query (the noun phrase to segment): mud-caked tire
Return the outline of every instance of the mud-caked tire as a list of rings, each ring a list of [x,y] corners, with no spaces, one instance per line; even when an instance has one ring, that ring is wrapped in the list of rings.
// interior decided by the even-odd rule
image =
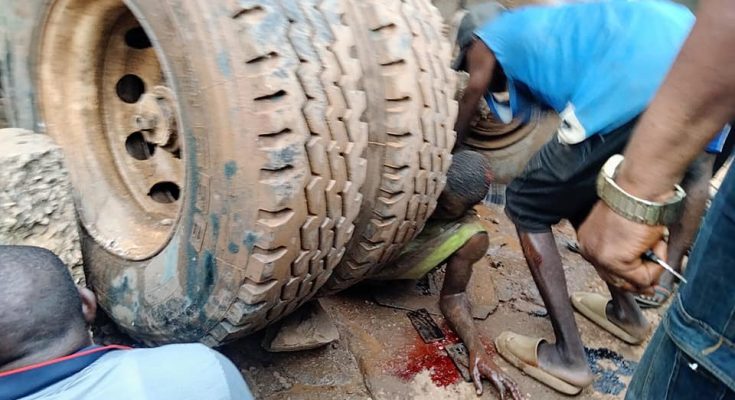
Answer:
[[[344,22],[343,0],[254,0],[211,2],[204,0],[167,1],[121,0],[53,0],[39,23],[34,65],[41,115],[48,131],[64,149],[77,195],[87,278],[105,311],[129,334],[150,343],[200,341],[213,346],[254,331],[282,317],[313,296],[339,262],[352,235],[362,199],[359,189],[366,177],[367,124],[362,121],[367,99],[358,85],[363,73],[353,51],[353,35]],[[115,101],[114,94],[132,105],[142,102],[118,86],[104,87],[105,74],[123,66],[135,70],[134,62],[145,55],[135,50],[155,52],[164,81],[147,83],[150,67],[141,68],[144,86],[128,78],[134,88],[159,86],[152,108],[164,101],[171,118],[166,127],[177,132],[157,143],[142,143],[140,137],[159,139],[144,131],[129,147],[133,131],[147,129],[161,120],[140,117],[121,103],[123,118],[111,121],[101,105]],[[131,194],[138,183],[119,169],[127,165],[134,169],[168,151],[168,164],[180,169],[180,182],[168,183],[165,195],[152,189],[147,195],[168,204],[151,204],[145,194]],[[123,41],[133,47],[130,58],[110,64],[108,52]],[[119,23],[127,23],[124,37],[93,37],[116,31]],[[125,160],[125,146],[136,160]],[[161,170],[149,168],[144,180]],[[115,145],[123,145],[122,156],[115,153]]]
[[[456,136],[453,130],[457,109],[454,99],[456,76],[450,68],[450,45],[442,34],[443,23],[438,11],[429,0],[349,0],[346,16],[357,41],[357,53],[364,70],[362,85],[369,101],[365,119],[369,122],[370,141],[367,151],[368,168],[367,179],[362,189],[364,205],[356,223],[355,234],[346,251],[344,258],[321,291],[325,295],[347,288],[383,268],[390,268],[389,261],[399,254],[404,245],[419,233],[436,206],[436,202],[446,182],[446,172],[451,162],[451,152]]]

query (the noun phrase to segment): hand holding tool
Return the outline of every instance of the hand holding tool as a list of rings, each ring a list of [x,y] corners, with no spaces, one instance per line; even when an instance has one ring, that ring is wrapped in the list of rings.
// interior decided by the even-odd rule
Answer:
[[[641,258],[648,261],[655,262],[663,268],[674,275],[678,279],[683,283],[687,283],[687,280],[671,266],[660,258],[651,250],[647,250],[642,256]]]

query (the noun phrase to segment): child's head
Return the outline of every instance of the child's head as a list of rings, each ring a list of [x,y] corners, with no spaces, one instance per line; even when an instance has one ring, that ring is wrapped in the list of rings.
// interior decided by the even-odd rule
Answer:
[[[440,197],[433,217],[443,219],[458,219],[475,205],[482,201],[489,190],[493,177],[489,162],[484,156],[479,153],[468,150],[462,150],[453,155],[452,163],[447,174],[447,183]]]

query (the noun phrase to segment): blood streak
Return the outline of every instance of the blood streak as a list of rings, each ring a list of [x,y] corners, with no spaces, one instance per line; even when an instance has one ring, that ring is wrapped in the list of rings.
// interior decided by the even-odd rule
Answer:
[[[448,345],[461,342],[453,331],[445,326],[441,326],[446,338],[442,341],[425,344],[418,335],[416,335],[415,342],[409,346],[408,353],[403,357],[392,361],[389,369],[396,376],[406,381],[413,379],[417,374],[425,370],[429,371],[430,377],[435,384],[440,387],[445,387],[455,383],[461,380],[461,376],[444,349]],[[495,354],[494,348],[490,345],[485,344],[485,348],[490,356]]]

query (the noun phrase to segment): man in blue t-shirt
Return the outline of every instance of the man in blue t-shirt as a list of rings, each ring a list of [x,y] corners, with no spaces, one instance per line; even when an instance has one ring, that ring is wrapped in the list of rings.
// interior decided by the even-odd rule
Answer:
[[[470,14],[462,20],[457,37],[460,53],[453,67],[469,72],[470,78],[460,103],[457,123],[458,143],[463,143],[480,100],[484,97],[497,118],[504,123],[529,117],[531,108],[540,106],[554,109],[562,119],[556,135],[533,156],[520,176],[509,184],[506,194],[506,213],[516,226],[522,247],[534,279],[549,311],[556,338],[555,343],[506,331],[495,340],[499,353],[510,362],[538,380],[561,392],[574,395],[593,380],[570,305],[561,259],[550,227],[566,218],[576,227],[582,223],[596,201],[595,181],[599,170],[610,156],[623,151],[638,115],[644,111],[672,64],[695,19],[685,7],[666,1],[632,1],[612,0],[548,6],[534,6],[507,11],[497,4],[484,5],[483,16]],[[650,328],[632,295],[610,287],[612,299],[593,293],[574,293],[571,297],[573,308],[612,334],[631,344],[642,343]],[[707,185],[713,155],[703,155],[693,168],[687,181],[688,209],[679,226],[672,226],[670,259],[677,265],[690,243],[704,208],[707,191],[694,189]],[[714,153],[721,149],[724,134],[708,148]]]

